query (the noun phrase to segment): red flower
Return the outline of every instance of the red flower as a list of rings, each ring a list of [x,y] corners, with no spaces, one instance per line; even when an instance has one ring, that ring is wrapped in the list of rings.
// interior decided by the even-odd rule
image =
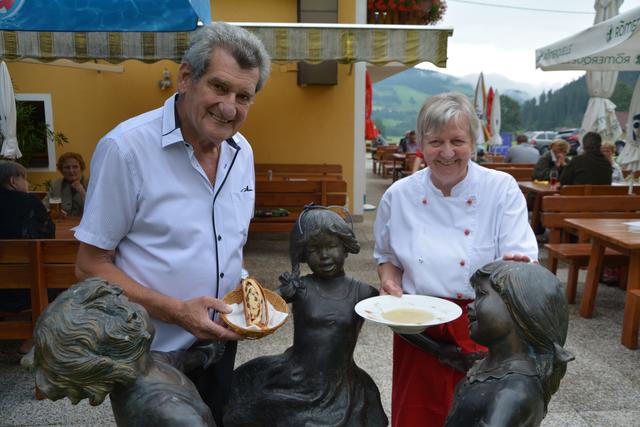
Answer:
[[[387,9],[387,1],[385,0],[379,0],[376,2],[375,9],[378,11],[386,11]]]

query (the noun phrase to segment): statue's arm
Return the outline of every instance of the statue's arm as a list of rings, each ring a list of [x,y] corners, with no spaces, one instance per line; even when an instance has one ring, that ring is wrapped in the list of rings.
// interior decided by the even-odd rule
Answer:
[[[201,342],[187,350],[180,350],[168,352],[164,352],[152,351],[151,353],[154,359],[164,362],[172,366],[182,372],[187,373],[197,368],[201,367],[205,369],[222,357],[225,348],[223,342]]]
[[[487,353],[481,352],[465,353],[458,347],[452,344],[440,342],[429,337],[423,333],[418,334],[399,334],[403,339],[422,350],[436,356],[443,363],[448,366],[461,372],[466,373],[476,361],[485,357]]]
[[[298,276],[288,272],[285,272],[280,275],[279,280],[281,284],[279,288],[276,289],[276,293],[277,293],[288,303],[292,302],[296,297],[299,292],[303,289],[302,284],[302,279]]]

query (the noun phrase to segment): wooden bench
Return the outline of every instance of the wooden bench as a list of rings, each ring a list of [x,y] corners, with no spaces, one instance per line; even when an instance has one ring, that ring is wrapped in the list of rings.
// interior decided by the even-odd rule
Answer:
[[[592,196],[601,195],[628,195],[628,186],[598,185],[565,185],[565,186],[560,187],[559,195],[594,195]],[[640,187],[633,187],[633,194],[640,194]]]
[[[63,289],[76,283],[75,272],[75,261],[79,242],[75,240],[39,240],[0,240],[0,289],[29,289],[31,298],[31,310],[19,313],[3,313],[3,319],[17,318],[11,314],[17,314],[21,317],[30,317],[26,320],[6,320],[0,321],[0,339],[31,339],[36,320],[48,305],[48,288]]]
[[[513,167],[506,166],[502,167],[497,167],[493,169],[504,172],[513,176],[516,181],[529,181],[532,179],[533,171],[533,167]]]
[[[640,197],[634,195],[592,196],[570,196],[552,195],[543,197],[542,208],[542,221],[544,226],[549,229],[549,243],[544,245],[548,251],[548,267],[555,275],[559,259],[569,266],[566,290],[567,299],[569,303],[575,303],[575,298],[579,269],[587,266],[591,253],[591,246],[586,240],[586,236],[578,235],[578,243],[567,243],[568,234],[565,229],[564,218],[640,218]],[[610,265],[627,266],[627,257],[619,252],[608,248],[605,252],[605,263]],[[621,279],[627,276],[621,274]]]
[[[338,164],[281,164],[263,163],[255,165],[256,179],[267,176],[270,170],[270,174],[274,177],[304,178],[325,177],[334,177],[337,179],[342,179],[342,165]]]
[[[304,206],[312,203],[327,206],[344,206],[347,201],[347,183],[343,180],[318,180],[303,180],[273,181],[256,181],[256,210],[265,210],[283,208],[289,211],[289,215],[281,217],[254,217],[251,222],[249,232],[289,232]]]

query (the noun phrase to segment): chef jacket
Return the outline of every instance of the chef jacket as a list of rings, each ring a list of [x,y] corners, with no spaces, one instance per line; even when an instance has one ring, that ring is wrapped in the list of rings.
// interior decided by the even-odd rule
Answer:
[[[528,222],[528,215],[525,200],[515,180],[509,174],[485,168],[469,160],[467,176],[453,188],[449,197],[445,197],[441,191],[435,187],[431,179],[431,169],[427,168],[394,183],[384,194],[380,202],[374,227],[375,242],[374,257],[379,265],[388,262],[403,270],[402,286],[404,293],[419,294],[456,299],[475,299],[475,293],[469,282],[471,275],[480,267],[507,254],[521,254],[537,260],[538,248],[535,236]]]
[[[220,298],[239,285],[242,265],[242,250],[247,238],[249,223],[253,215],[255,192],[255,179],[251,146],[239,132],[221,144],[215,183],[211,183],[195,156],[192,146],[183,139],[175,106],[176,95],[169,98],[163,107],[125,121],[103,137],[97,146],[91,164],[91,175],[83,217],[75,236],[78,240],[106,250],[115,250],[115,264],[136,281],[163,294],[185,300],[207,295]],[[169,351],[188,348],[197,339],[179,326],[152,319],[156,332],[152,345],[152,350]]]

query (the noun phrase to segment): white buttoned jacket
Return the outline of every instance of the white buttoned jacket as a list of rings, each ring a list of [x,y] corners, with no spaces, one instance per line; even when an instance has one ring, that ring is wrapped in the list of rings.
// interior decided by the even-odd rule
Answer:
[[[445,197],[431,182],[431,170],[427,168],[394,183],[384,194],[380,202],[374,227],[375,242],[374,257],[378,264],[389,262],[403,270],[402,287],[405,293],[426,295],[456,299],[475,299],[475,294],[469,282],[471,275],[480,267],[507,254],[519,254],[529,256],[533,261],[538,259],[538,248],[535,236],[528,222],[526,202],[515,180],[508,174],[482,167],[469,160],[468,172],[465,178],[452,189],[451,196]]]

